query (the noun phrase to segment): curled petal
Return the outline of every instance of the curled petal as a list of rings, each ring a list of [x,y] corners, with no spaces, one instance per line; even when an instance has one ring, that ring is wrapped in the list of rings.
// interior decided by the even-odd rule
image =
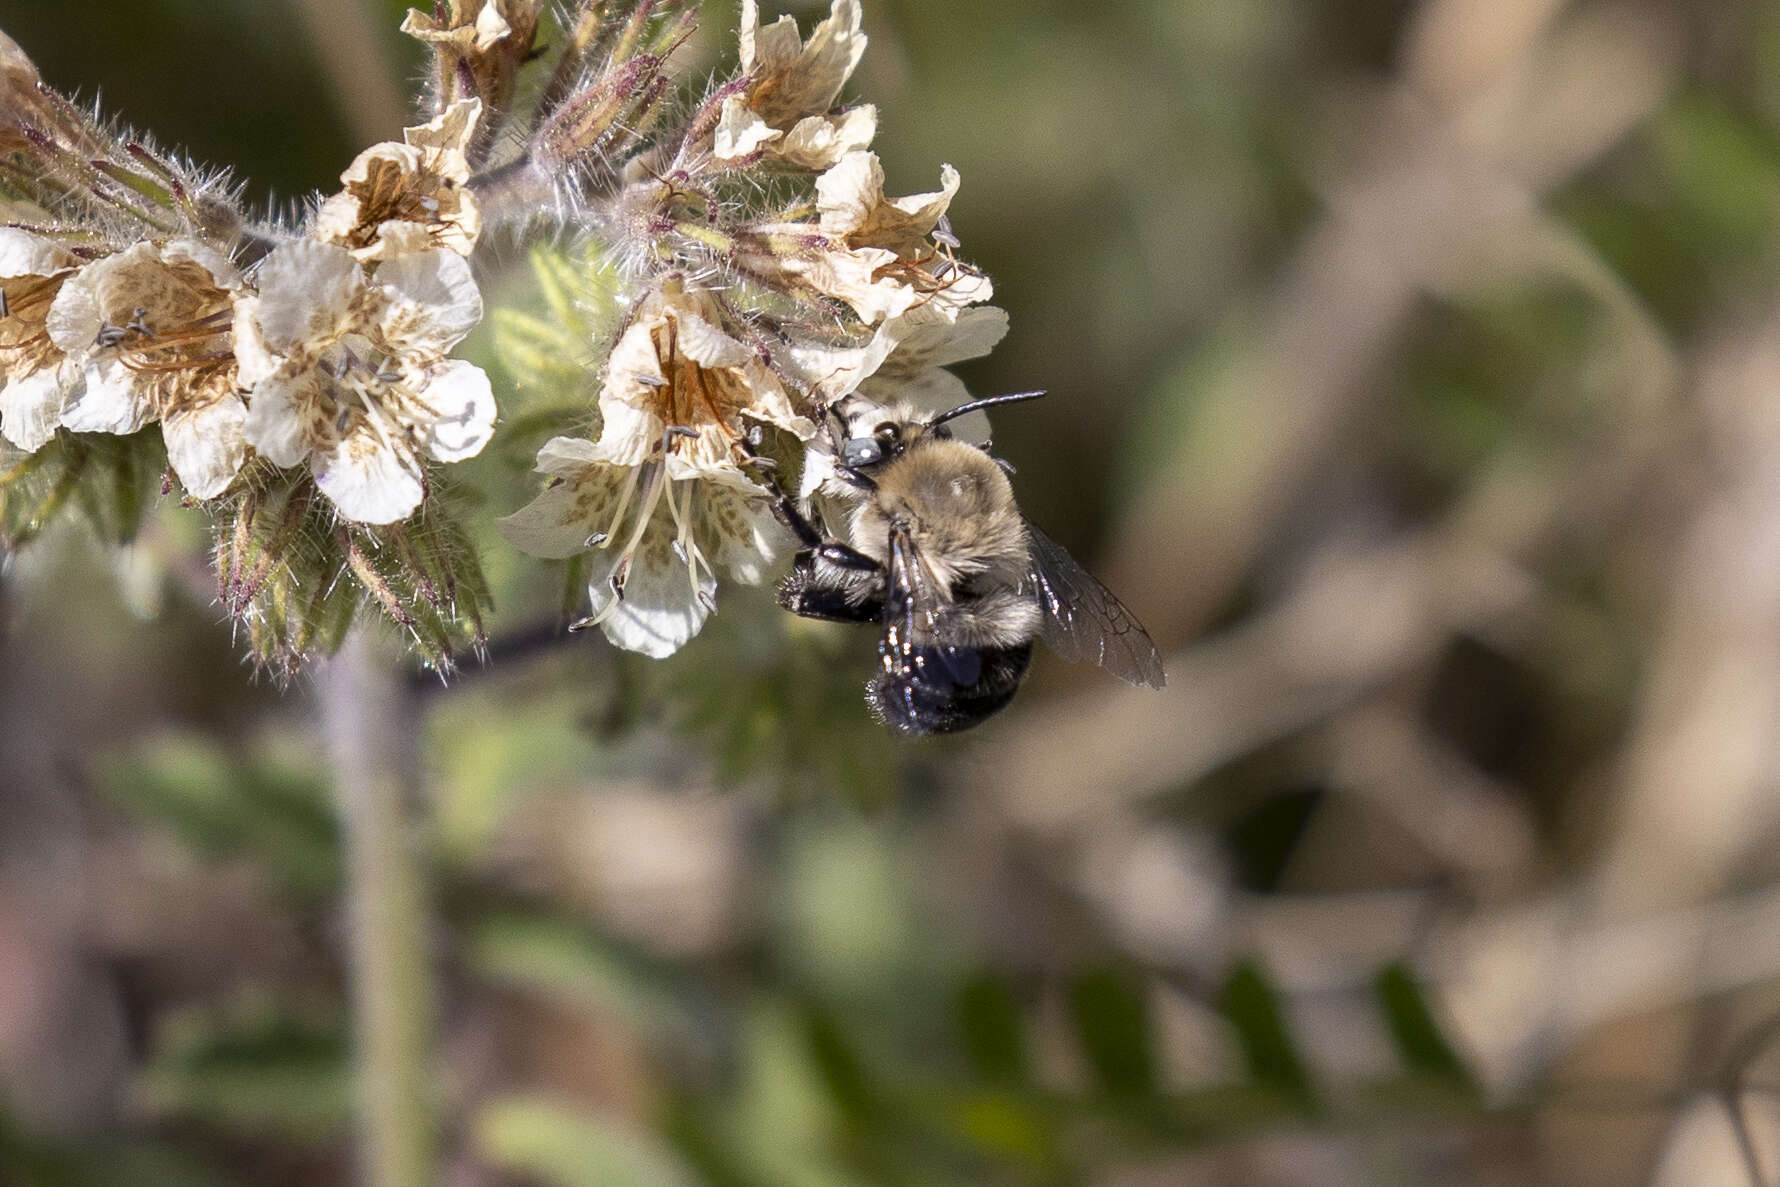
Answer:
[[[703,368],[738,367],[748,363],[752,357],[747,347],[694,314],[680,311],[676,317],[678,328],[677,344],[680,353]]]
[[[725,100],[714,136],[713,151],[717,158],[724,161],[732,161],[748,156],[782,135],[781,131],[773,128],[749,106],[744,96],[734,95]]]
[[[536,468],[538,472],[559,475],[575,473],[592,462],[601,460],[597,446],[587,439],[562,436],[552,437],[541,449],[537,457]]]
[[[236,357],[238,382],[245,389],[250,389],[277,370],[278,360],[265,341],[258,319],[259,297],[239,297],[235,302],[232,332],[233,349]]]
[[[867,148],[875,137],[877,118],[875,106],[863,105],[832,116],[810,116],[800,120],[768,151],[771,156],[798,167],[811,170],[826,170],[849,154]]]
[[[50,240],[15,228],[0,227],[0,278],[35,276],[47,277],[75,266],[78,262],[71,252]]]

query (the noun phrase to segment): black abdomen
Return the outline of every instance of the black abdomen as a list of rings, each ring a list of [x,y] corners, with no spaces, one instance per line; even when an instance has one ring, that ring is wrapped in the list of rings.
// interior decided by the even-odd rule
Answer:
[[[865,698],[874,716],[884,724],[904,734],[919,735],[955,732],[975,726],[1010,703],[1029,663],[1032,643],[1006,648],[943,648],[917,644],[908,656],[909,663],[885,664],[886,670],[867,685]],[[961,660],[974,659],[978,666],[975,681],[960,685],[948,673],[957,671]]]

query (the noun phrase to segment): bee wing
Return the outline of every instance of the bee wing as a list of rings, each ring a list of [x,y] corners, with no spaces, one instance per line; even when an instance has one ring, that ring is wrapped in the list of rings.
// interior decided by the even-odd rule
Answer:
[[[954,689],[974,685],[982,675],[982,658],[976,648],[955,645],[947,641],[941,625],[949,606],[921,561],[918,547],[907,529],[893,527],[891,532],[882,637],[879,650],[884,672],[893,683],[896,696],[912,707],[916,696],[942,696]]]
[[[1047,645],[1061,657],[1072,662],[1090,660],[1126,682],[1160,689],[1166,683],[1162,660],[1150,636],[1116,596],[1077,563],[1066,550],[1028,520],[1030,570],[1025,589],[1036,596],[1043,614],[1041,633]]]

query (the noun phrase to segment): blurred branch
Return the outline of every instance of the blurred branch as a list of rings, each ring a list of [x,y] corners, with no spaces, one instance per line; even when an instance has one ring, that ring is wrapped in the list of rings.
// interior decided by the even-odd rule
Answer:
[[[332,99],[354,139],[363,146],[394,137],[408,120],[409,106],[403,99],[386,47],[382,26],[373,18],[373,7],[362,0],[294,0],[313,43],[321,65],[331,84]]]
[[[418,793],[417,725],[409,691],[361,630],[353,634],[337,656],[322,663],[317,683],[322,722],[347,839],[348,903],[363,1132],[361,1155],[365,1187],[431,1187],[436,1138],[428,934],[419,843],[407,808]]]
[[[1545,0],[1503,5],[1484,0],[1438,4],[1405,54],[1408,64],[1398,85],[1363,114],[1369,140],[1345,173],[1324,186],[1329,213],[1285,268],[1262,318],[1256,353],[1205,393],[1187,446],[1134,502],[1108,567],[1108,583],[1143,613],[1164,643],[1193,636],[1228,600],[1312,476],[1349,441],[1349,427],[1379,390],[1370,380],[1383,364],[1422,294],[1446,288],[1478,264],[1479,251],[1539,222],[1538,196],[1594,162],[1659,102],[1673,78],[1672,34],[1616,6],[1548,26]],[[1495,59],[1451,72],[1445,31],[1479,24],[1521,32],[1498,47]],[[1504,6],[1526,11],[1520,21],[1502,16]]]

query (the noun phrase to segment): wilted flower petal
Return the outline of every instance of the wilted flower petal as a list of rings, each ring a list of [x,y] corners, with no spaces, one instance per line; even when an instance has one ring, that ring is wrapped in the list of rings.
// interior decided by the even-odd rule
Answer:
[[[0,228],[0,306],[6,314],[0,321],[0,436],[31,452],[47,443],[60,424],[65,401],[79,392],[81,368],[70,361],[48,336],[46,318],[55,298],[78,262],[73,255],[49,240],[14,228]]]
[[[230,340],[240,274],[224,253],[196,241],[176,241],[163,245],[141,243],[83,267],[60,288],[44,323],[50,340],[82,370],[81,389],[67,400],[61,423],[72,431],[129,434],[160,420],[169,448],[169,462],[189,494],[211,498],[224,490],[246,457],[239,433],[247,413],[237,389],[237,368]],[[214,439],[195,440],[192,434],[215,433]]]
[[[323,202],[316,219],[316,234],[322,240],[343,245],[360,261],[391,259],[443,249],[467,256],[473,249],[481,231],[481,212],[473,194],[465,187],[470,175],[467,153],[481,113],[481,100],[472,98],[459,101],[430,123],[405,130],[403,143],[385,142],[364,150],[340,178],[346,189]]]
[[[858,0],[834,0],[829,17],[818,23],[806,44],[801,40],[794,17],[785,16],[762,29],[756,0],[744,0],[739,30],[741,70],[752,80],[744,92],[725,99],[714,142],[714,154],[723,161],[741,160],[757,152],[796,167],[822,170],[849,152],[869,145],[876,130],[876,111],[869,106],[833,113],[834,102],[863,54],[866,42]]]

